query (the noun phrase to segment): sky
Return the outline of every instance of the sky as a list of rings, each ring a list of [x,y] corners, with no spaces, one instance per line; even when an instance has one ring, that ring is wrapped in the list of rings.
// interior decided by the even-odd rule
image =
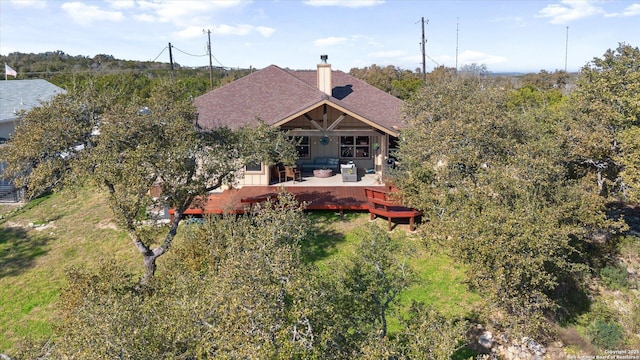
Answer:
[[[60,50],[70,55],[93,57],[98,54],[113,55],[117,59],[169,62],[168,44],[171,43],[174,61],[182,66],[209,66],[207,43],[210,34],[213,65],[235,68],[263,68],[272,64],[291,69],[314,69],[322,54],[327,54],[332,68],[347,72],[354,67],[361,68],[375,64],[413,70],[422,68],[422,20],[424,18],[426,66],[427,73],[437,66],[457,67],[473,64],[484,65],[493,72],[577,71],[588,62],[623,43],[636,47],[640,45],[640,0],[618,1],[584,0],[467,1],[353,0],[206,1],[114,0],[109,1],[19,0],[0,0],[0,54],[7,55],[12,52],[35,53]]]

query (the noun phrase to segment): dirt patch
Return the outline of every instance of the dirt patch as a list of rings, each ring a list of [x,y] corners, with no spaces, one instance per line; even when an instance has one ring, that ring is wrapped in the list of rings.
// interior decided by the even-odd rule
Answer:
[[[118,226],[114,223],[110,221],[106,220],[102,220],[95,226],[99,229],[106,229],[115,230],[115,231],[119,230]]]
[[[559,338],[565,346],[571,347],[579,350],[581,355],[596,355],[598,352],[596,348],[584,339],[581,336],[574,327],[568,327],[564,328],[557,328]]]
[[[30,223],[30,227],[31,227],[37,231],[42,231],[48,229],[52,229],[56,228],[54,222],[49,222],[49,223],[41,225],[33,225],[33,227]]]

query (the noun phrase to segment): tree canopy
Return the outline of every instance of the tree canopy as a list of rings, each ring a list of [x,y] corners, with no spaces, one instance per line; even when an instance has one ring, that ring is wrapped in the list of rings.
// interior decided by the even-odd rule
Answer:
[[[570,284],[579,284],[586,270],[583,251],[594,229],[615,230],[615,224],[605,217],[605,199],[585,189],[590,179],[572,171],[570,134],[565,131],[566,118],[562,115],[559,102],[537,101],[531,97],[518,99],[519,106],[514,106],[514,95],[521,95],[506,84],[472,74],[451,74],[428,84],[419,91],[406,108],[408,130],[402,131],[398,156],[401,166],[392,181],[402,190],[405,201],[429,214],[430,221],[424,229],[427,239],[450,247],[452,256],[469,265],[469,281],[490,300],[490,308],[485,309],[485,316],[505,332],[522,335],[544,334],[546,314],[558,311],[564,298],[558,294]]]
[[[22,116],[22,121],[3,152],[2,157],[9,164],[4,174],[13,178],[16,186],[25,188],[29,198],[70,185],[77,185],[88,181],[108,189],[110,196],[110,205],[120,224],[128,233],[145,262],[145,283],[155,273],[155,260],[169,249],[185,210],[198,198],[225,184],[232,184],[245,165],[254,162],[272,163],[293,161],[295,154],[294,146],[283,132],[265,125],[243,128],[236,131],[220,128],[207,132],[200,131],[195,123],[196,116],[195,109],[181,86],[166,82],[155,88],[148,100],[134,98],[125,104],[115,100],[119,94],[95,91],[95,87],[73,90]],[[173,221],[166,230],[164,238],[157,247],[150,247],[158,242],[145,219],[153,220],[151,209],[175,208]],[[162,189],[161,197],[153,197],[149,190],[155,185]]]
[[[577,82],[577,89],[571,96],[569,130],[572,137],[572,155],[575,162],[596,175],[600,193],[604,195],[611,193],[622,193],[634,202],[640,201],[640,183],[638,179],[638,166],[640,139],[637,135],[640,124],[640,48],[620,43],[616,50],[608,49],[602,58],[597,58],[583,67]]]

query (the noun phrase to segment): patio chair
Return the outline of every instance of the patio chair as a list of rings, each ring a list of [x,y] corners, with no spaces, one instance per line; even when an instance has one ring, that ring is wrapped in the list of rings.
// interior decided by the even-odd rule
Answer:
[[[301,171],[297,167],[285,166],[285,181],[287,181],[290,177],[293,181],[294,184],[297,177],[298,181],[302,181],[301,175]]]
[[[276,175],[278,183],[282,182],[287,180],[286,179],[285,166],[281,164],[276,164],[273,168],[274,175],[271,177],[275,180]]]

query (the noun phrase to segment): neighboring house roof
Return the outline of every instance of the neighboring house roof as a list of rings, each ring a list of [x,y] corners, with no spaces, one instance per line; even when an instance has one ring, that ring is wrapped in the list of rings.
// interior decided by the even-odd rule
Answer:
[[[317,88],[317,72],[313,70],[291,70],[272,65],[196,98],[194,102],[198,112],[198,124],[205,129],[223,126],[233,128],[256,124],[258,118],[269,125],[273,125],[305,110],[323,103],[333,104],[373,122],[390,131],[402,126],[401,113],[403,101],[372,86],[363,81],[341,71],[332,70],[332,96],[329,96]]]
[[[35,107],[40,106],[42,102],[51,100],[56,95],[67,91],[45,80],[38,79],[32,80],[10,80],[0,81],[0,123],[13,121],[17,118],[17,114],[22,110],[28,111]]]

